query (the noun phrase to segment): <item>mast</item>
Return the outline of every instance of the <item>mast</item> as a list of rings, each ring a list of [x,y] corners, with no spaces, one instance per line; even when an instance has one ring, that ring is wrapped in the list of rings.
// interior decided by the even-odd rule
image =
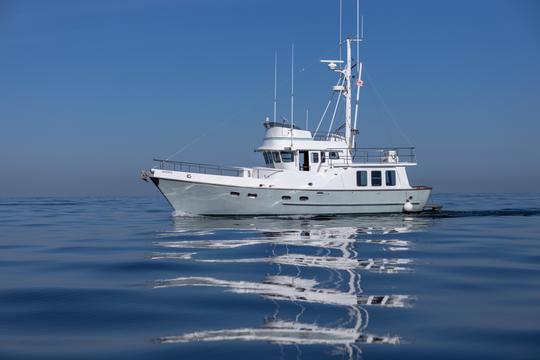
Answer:
[[[356,96],[354,116],[354,121],[352,129],[352,146],[355,147],[356,145],[356,137],[358,133],[357,126],[360,92],[360,88],[363,84],[362,79],[362,74],[363,64],[360,60],[360,56],[359,52],[360,44],[363,38],[363,16],[360,22],[360,0],[357,0],[356,29],[356,60],[357,66],[356,73],[357,77],[356,84]]]
[[[291,149],[293,146],[293,142],[294,122],[294,43],[292,44],[291,53],[291,126],[290,130],[291,138]]]
[[[294,43],[292,44],[291,55],[291,116],[290,114],[291,120],[291,129],[294,125]]]
[[[339,104],[340,97],[343,95],[345,99],[345,142],[350,152],[354,147],[355,134],[357,133],[356,126],[358,108],[359,94],[359,88],[362,84],[361,77],[362,65],[359,61],[359,52],[358,48],[359,44],[362,40],[358,33],[364,28],[360,29],[359,16],[359,0],[357,0],[357,33],[356,37],[347,37],[345,42],[346,48],[346,54],[345,61],[340,58],[339,60],[319,60],[323,63],[327,63],[328,69],[339,74],[340,79],[337,84],[332,88],[334,92],[338,92],[339,95],[334,112],[334,116]],[[352,54],[352,42],[356,43],[357,49],[357,62],[359,69],[357,69],[358,74],[358,78],[356,82],[357,87],[354,126],[352,123]],[[334,118],[333,116],[329,131],[331,131]],[[340,0],[340,15],[341,13],[341,2]],[[340,17],[340,30],[341,28],[341,15]],[[340,47],[342,46],[340,41]],[[341,40],[341,31],[340,38]]]
[[[345,110],[345,139],[348,149],[352,149],[351,134],[352,134],[351,127],[351,89],[351,45],[352,39],[348,38],[346,40],[346,65],[343,71],[344,76],[345,80],[345,99],[346,103]]]
[[[275,52],[274,75],[274,94],[273,113],[273,122],[276,123],[277,102],[277,62],[278,58],[277,49]]]

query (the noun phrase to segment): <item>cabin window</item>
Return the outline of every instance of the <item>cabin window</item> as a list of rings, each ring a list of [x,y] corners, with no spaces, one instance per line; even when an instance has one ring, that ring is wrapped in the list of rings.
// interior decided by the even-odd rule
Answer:
[[[313,163],[318,163],[319,161],[319,154],[318,152],[315,152],[311,153],[311,158],[312,156],[311,161]]]
[[[273,157],[274,163],[279,163],[281,162],[280,153],[278,152],[273,152]]]
[[[329,154],[329,159],[335,160],[339,159],[339,153],[334,151],[330,151]]]
[[[306,196],[300,196],[299,199],[301,201],[306,201],[310,199]]]
[[[321,152],[320,155],[321,153],[321,163],[325,163],[326,161],[326,159],[325,152]]]
[[[285,196],[287,195],[283,196],[282,195],[282,200],[291,200],[291,196]]]
[[[253,193],[248,193],[248,198],[256,198],[257,196],[257,194]]]
[[[381,171],[371,171],[371,186],[381,186],[382,184],[382,176]]]
[[[356,180],[357,186],[367,186],[367,171],[357,171],[356,174]]]
[[[287,151],[282,151],[281,154],[281,158],[284,163],[293,162],[294,162],[294,156],[293,152]]]
[[[272,164],[272,160],[271,153],[267,152],[263,152],[264,159],[266,164],[268,165]]]
[[[386,186],[395,186],[396,184],[396,174],[394,170],[390,170],[392,171],[386,171]]]
[[[239,192],[230,192],[230,195],[233,196],[237,197],[241,195],[240,194]]]

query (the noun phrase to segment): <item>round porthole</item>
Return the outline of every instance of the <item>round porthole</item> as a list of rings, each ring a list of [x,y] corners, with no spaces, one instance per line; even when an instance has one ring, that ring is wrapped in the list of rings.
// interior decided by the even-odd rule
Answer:
[[[308,183],[309,186],[313,186],[313,183],[311,182]]]
[[[187,178],[191,178],[192,177],[191,174],[187,174],[186,176]]]

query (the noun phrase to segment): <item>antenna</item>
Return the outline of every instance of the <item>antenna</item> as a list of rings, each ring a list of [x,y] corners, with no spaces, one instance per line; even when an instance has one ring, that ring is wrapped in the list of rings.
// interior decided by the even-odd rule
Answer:
[[[273,113],[273,122],[276,123],[277,100],[277,68],[278,54],[276,49],[275,54],[274,73],[274,94]]]
[[[291,121],[291,127],[293,127],[294,123],[294,43],[292,44],[291,55],[291,117],[290,115]]]
[[[343,4],[343,0],[340,0],[339,13],[339,59],[341,62],[342,58],[342,20]]]
[[[306,107],[306,122],[305,129],[308,130],[309,113],[309,111]]]
[[[361,27],[360,38],[363,39],[364,35],[363,36],[364,32],[364,26],[363,21],[364,23],[363,18],[363,16],[361,16]]]

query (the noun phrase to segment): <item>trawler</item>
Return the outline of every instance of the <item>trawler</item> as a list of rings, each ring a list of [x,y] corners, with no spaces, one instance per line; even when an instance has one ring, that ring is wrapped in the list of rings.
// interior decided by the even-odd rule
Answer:
[[[431,187],[410,185],[406,169],[417,165],[414,148],[356,148],[359,96],[362,85],[362,63],[359,59],[359,45],[362,40],[357,11],[357,35],[340,42],[340,47],[345,46],[345,58],[336,60],[320,60],[339,78],[331,90],[336,101],[328,132],[318,131],[333,100],[329,101],[315,132],[301,128],[294,123],[294,74],[291,83],[291,120],[276,121],[276,97],[274,89],[274,117],[272,121],[267,117],[264,122],[265,134],[261,145],[256,150],[264,160],[264,166],[246,167],[226,167],[195,163],[156,159],[157,166],[142,173],[143,180],[151,180],[175,210],[174,215],[247,216],[262,215],[304,215],[406,213],[423,212],[431,193]],[[341,122],[336,120],[337,106],[344,106],[344,118]],[[356,61],[352,57],[352,47],[356,46]],[[292,66],[294,72],[294,54]]]

